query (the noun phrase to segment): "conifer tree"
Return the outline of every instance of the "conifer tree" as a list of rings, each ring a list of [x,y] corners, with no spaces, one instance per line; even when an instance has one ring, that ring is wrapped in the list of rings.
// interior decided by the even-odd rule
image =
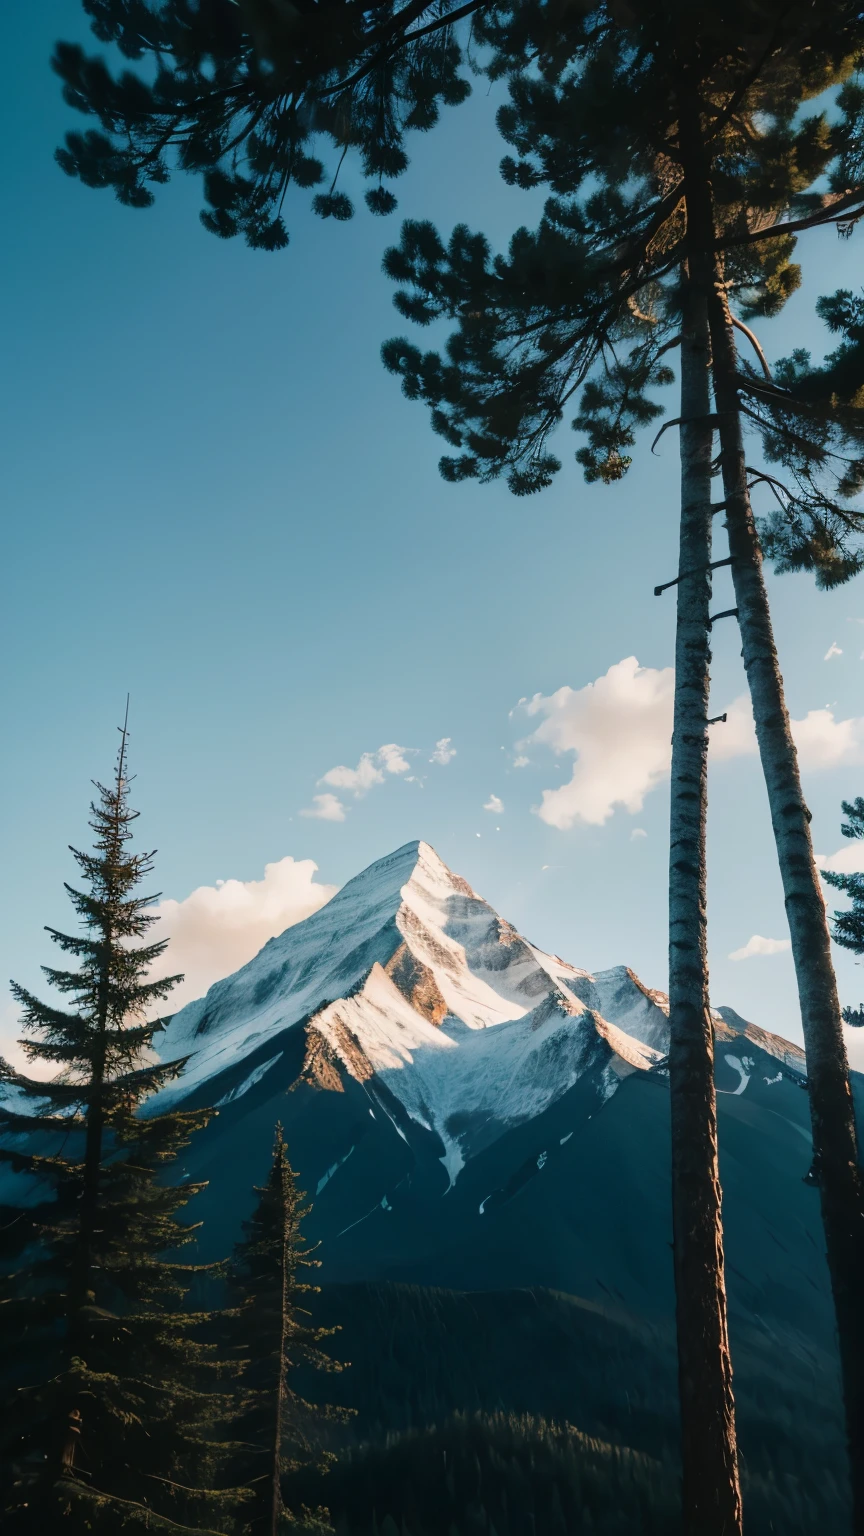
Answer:
[[[858,955],[864,955],[864,874],[856,871],[849,873],[825,870],[822,879],[851,899],[852,906],[848,909],[835,911],[832,930],[834,941]],[[841,826],[842,835],[851,839],[864,839],[864,798],[859,796],[852,802],[842,802],[842,810],[847,819]],[[864,1027],[864,1003],[855,1008],[848,1006],[843,1009],[843,1022],[852,1027]]]
[[[326,1509],[288,1511],[282,1500],[282,1477],[306,1465],[326,1466],[329,1457],[315,1447],[310,1431],[315,1422],[344,1418],[337,1409],[310,1404],[299,1395],[292,1380],[298,1368],[334,1372],[343,1368],[319,1347],[335,1330],[314,1326],[304,1303],[318,1288],[300,1280],[299,1272],[320,1264],[302,1238],[301,1226],[310,1209],[298,1187],[284,1143],[281,1126],[277,1124],[271,1168],[252,1217],[244,1225],[244,1238],[237,1246],[230,1272],[230,1288],[235,1305],[230,1330],[245,1365],[241,1403],[235,1429],[245,1447],[238,1460],[236,1479],[252,1489],[252,1503],[246,1515],[250,1536],[325,1536],[332,1530]]]
[[[862,1201],[849,1083],[827,933],[762,576],[759,536],[779,568],[809,568],[827,586],[859,569],[861,517],[849,503],[861,480],[855,413],[808,403],[795,357],[773,377],[745,320],[777,311],[799,280],[791,258],[797,232],[826,222],[847,227],[864,213],[860,144],[861,103],[848,83],[841,131],[819,114],[797,120],[800,103],[848,76],[862,47],[860,14],[852,5],[740,0],[706,10],[634,0],[560,8],[547,0],[481,1],[445,13],[419,2],[385,14],[374,6],[323,89],[340,101],[358,145],[370,124],[351,96],[357,82],[365,91],[375,48],[394,70],[431,35],[469,14],[490,75],[508,78],[511,99],[498,124],[517,152],[501,163],[505,179],[518,186],[548,185],[552,194],[537,232],[518,231],[507,258],[493,258],[483,239],[459,228],[446,249],[429,225],[408,225],[389,269],[408,291],[399,296],[404,314],[422,322],[448,316],[458,324],[444,359],[399,341],[384,351],[408,393],[431,403],[435,428],[461,453],[441,462],[447,479],[505,477],[518,495],[542,488],[560,467],[547,442],[570,402],[579,401],[574,426],[589,439],[577,455],[589,479],[614,480],[626,471],[635,430],[660,411],[647,391],[671,378],[665,353],[682,344],[682,397],[690,394],[683,332],[701,303],[706,306],[724,499],[739,623],[787,902],[807,1046],[816,1160],[840,1335],[853,1466],[863,1466],[864,1378],[860,1289]],[[138,6],[92,2],[98,30],[134,56],[159,49],[161,82],[150,98],[77,55],[57,58],[72,103],[101,117],[103,137],[67,146],[66,170],[125,194],[123,177],[165,174],[162,150],[192,133],[196,147],[185,168],[217,173],[241,146],[248,188],[258,187],[268,167],[284,192],[286,162],[255,131],[274,100],[261,90],[247,112],[249,97],[198,69],[178,116],[163,109],[172,92],[188,85],[183,57],[152,41]],[[686,659],[689,712],[676,697],[670,955],[673,1034],[693,1075],[688,1092],[702,1154],[690,1148],[702,1196],[698,1229],[715,1259],[694,1269],[711,1280],[703,1294],[724,1332],[716,1176],[704,940],[703,778],[708,649],[704,633],[705,573],[679,565],[679,664]],[[769,455],[781,461],[792,485],[746,464],[741,417],[754,418]],[[307,22],[293,21],[283,34],[294,50],[294,85],[321,87],[311,56],[297,46]],[[749,502],[755,483],[776,492],[781,510],[757,525]],[[245,6],[246,41],[218,56],[226,69],[249,57],[252,5]],[[704,493],[686,541],[708,556]],[[720,1419],[728,1419],[728,1363],[712,1370]],[[757,349],[758,369],[737,357],[735,328]],[[685,1412],[685,1433],[707,1446],[704,1417]],[[729,1469],[735,1449],[728,1423],[720,1428],[721,1462]],[[384,69],[375,83],[380,122],[391,99]],[[856,1484],[859,1525],[864,1521],[864,1474]],[[715,1487],[716,1477],[689,1476],[690,1488]],[[691,444],[682,459],[697,471]]]
[[[46,1081],[0,1063],[6,1094],[0,1112],[1,1158],[42,1195],[22,1211],[6,1212],[7,1255],[18,1268],[4,1279],[3,1309],[5,1506],[4,1530],[29,1534],[51,1530],[208,1530],[235,1510],[238,1498],[209,1489],[210,1473],[219,1463],[218,1428],[230,1409],[231,1393],[214,1386],[212,1350],[192,1336],[196,1323],[208,1320],[178,1311],[195,1269],[167,1256],[193,1240],[194,1232],[177,1217],[198,1186],[166,1183],[165,1171],[209,1116],[207,1111],[177,1111],[142,1117],[137,1112],[145,1099],[177,1075],[184,1062],[157,1063],[150,1047],[161,1022],[147,1017],[181,978],[146,979],[168,941],[146,942],[156,895],[139,895],[140,882],[151,872],[153,855],[128,850],[137,813],[128,806],[127,729],[124,723],[113,783],[98,788],[91,810],[94,850],[72,851],[82,876],[80,886],[65,886],[83,931],[71,934],[48,928],[54,943],[77,962],[76,969],[42,967],[62,1003],[45,1002],[17,983],[12,989],[23,1010],[23,1049],[30,1060],[59,1069]]]
[[[429,401],[434,426],[459,453],[441,461],[446,479],[507,477],[517,495],[543,487],[560,466],[546,444],[569,402],[581,394],[574,426],[589,438],[577,454],[589,479],[615,480],[627,469],[635,428],[656,409],[644,390],[668,378],[663,355],[677,339],[682,282],[707,309],[715,411],[698,417],[718,430],[726,528],[738,619],[786,897],[807,1049],[815,1155],[838,1323],[859,1529],[864,1529],[864,1303],[858,1279],[864,1266],[864,1209],[851,1095],[827,928],[771,627],[750,490],[759,482],[778,494],[780,513],[762,523],[765,546],[783,568],[810,568],[824,586],[846,579],[861,566],[860,423],[853,411],[813,406],[795,389],[795,360],[773,379],[751,329],[738,315],[774,314],[800,279],[790,260],[797,230],[857,217],[864,206],[864,183],[847,176],[840,191],[816,192],[814,182],[826,172],[844,177],[837,143],[824,116],[795,118],[800,104],[849,72],[862,45],[860,16],[850,8],[730,5],[718,12],[631,4],[599,9],[580,49],[544,4],[501,8],[481,20],[499,72],[509,74],[510,98],[498,124],[517,152],[501,168],[516,186],[549,185],[552,192],[537,232],[517,231],[507,257],[493,256],[484,239],[459,228],[446,248],[431,225],[409,224],[386,264],[402,289],[396,300],[404,315],[423,324],[446,316],[458,324],[442,357],[399,339],[385,347],[385,363],[401,376],[406,394]],[[709,1019],[700,1046],[695,1003],[701,862],[696,751],[682,779],[685,731],[678,691],[673,759],[670,1003],[676,1263],[684,1441],[686,1530],[739,1528],[723,1310]],[[746,463],[741,418],[756,422],[769,458],[780,461],[792,484]],[[708,677],[691,646],[689,730],[696,738],[707,720],[696,695]],[[683,617],[683,576],[707,578],[710,548],[704,536],[697,562],[679,566],[679,622]],[[756,348],[758,370],[737,358],[734,328]],[[697,425],[683,401],[679,423],[689,436]],[[678,662],[688,644],[679,623]],[[678,1118],[678,1089],[689,1111]]]

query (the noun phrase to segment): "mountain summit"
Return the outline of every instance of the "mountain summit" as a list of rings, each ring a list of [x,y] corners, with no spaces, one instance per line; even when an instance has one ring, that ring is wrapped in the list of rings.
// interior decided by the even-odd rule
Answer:
[[[157,1099],[216,1105],[220,1113],[189,1151],[189,1177],[211,1179],[211,1190],[197,1202],[213,1252],[232,1240],[266,1164],[273,1123],[281,1118],[295,1164],[312,1196],[327,1278],[402,1277],[449,1285],[546,1284],[595,1295],[607,1287],[639,1309],[668,1284],[668,1000],[624,965],[594,974],[544,951],[522,936],[424,842],[411,842],[362,871],[322,908],[269,942],[251,962],[174,1016],[161,1040],[162,1058],[189,1057],[182,1075]],[[729,1146],[745,1138],[723,1183],[728,1192],[740,1174],[753,1234],[746,1266],[760,1253],[775,1272],[774,1217],[754,1208],[753,1192],[764,1176],[779,1212],[785,1200],[807,1215],[821,1259],[817,1203],[803,1182],[811,1162],[803,1052],[727,1010],[715,1014],[718,1097]],[[616,1208],[615,1227],[593,1207],[597,1198]],[[523,1252],[527,1220],[534,1256]]]
[[[186,1073],[162,1097],[175,1099],[214,1082],[219,1102],[235,1101],[259,1082],[280,1058],[262,1055],[288,1029],[304,1029],[306,1045],[301,1078],[323,1090],[340,1088],[342,1076],[385,1087],[418,1126],[441,1138],[443,1162],[453,1180],[467,1159],[507,1128],[533,1118],[590,1072],[600,1099],[608,1098],[628,1072],[655,1070],[666,1046],[665,1001],[622,969],[596,977],[536,948],[503,919],[425,843],[413,841],[352,879],[325,907],[271,941],[250,963],[181,1011],[170,1024],[159,1052],[164,1058],[191,1053]],[[626,1030],[602,1015],[606,1007],[626,1017]],[[247,1073],[244,1065],[254,1049],[255,1063]]]

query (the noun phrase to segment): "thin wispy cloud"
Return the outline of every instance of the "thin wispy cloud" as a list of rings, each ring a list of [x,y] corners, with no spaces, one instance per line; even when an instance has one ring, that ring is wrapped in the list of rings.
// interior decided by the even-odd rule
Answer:
[[[823,658],[826,662],[834,657],[843,655],[843,650],[837,644],[834,640]]]
[[[495,794],[491,794],[488,801],[484,803],[483,808],[486,812],[501,813],[504,809],[504,805],[500,798]]]

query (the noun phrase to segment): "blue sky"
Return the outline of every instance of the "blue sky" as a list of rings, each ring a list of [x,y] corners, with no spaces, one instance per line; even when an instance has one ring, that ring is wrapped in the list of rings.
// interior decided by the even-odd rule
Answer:
[[[201,229],[199,185],[181,176],[141,213],[65,179],[51,158],[65,128],[73,122],[48,64],[54,38],[86,35],[74,0],[44,0],[7,17],[1,97],[6,222],[1,261],[4,451],[0,476],[4,513],[1,973],[32,985],[50,954],[43,925],[68,922],[69,843],[84,840],[90,777],[109,773],[127,689],[142,843],[158,848],[157,887],[181,903],[197,887],[262,880],[265,865],[290,858],[316,861],[319,882],[336,885],[407,839],[422,837],[534,941],[592,969],[623,962],[664,986],[668,783],[659,771],[639,810],[604,807],[596,784],[613,783],[605,745],[627,715],[627,685],[655,739],[674,644],[674,596],[656,600],[652,585],[674,574],[676,556],[677,449],[667,433],[656,457],[641,442],[629,477],[617,487],[586,487],[564,434],[555,486],[537,498],[515,501],[503,487],[445,486],[436,469],[441,444],[378,361],[380,341],[405,329],[379,266],[401,216],[430,216],[445,230],[463,219],[501,242],[537,205],[502,184],[494,123],[497,96],[482,81],[468,104],[415,144],[396,219],[375,221],[363,211],[347,226],[314,219],[301,193],[288,211],[292,245],[277,256],[218,241]],[[860,582],[820,595],[806,578],[771,579],[775,621],[792,716],[811,713],[806,783],[818,851],[841,848],[840,799],[864,792],[864,591]],[[743,751],[711,767],[711,939],[712,995],[770,1028],[798,1038],[792,966],[787,951],[731,961],[752,935],[787,936],[759,762]],[[861,240],[818,233],[799,248],[806,283],[780,318],[760,330],[770,357],[799,345],[825,350],[815,295],[843,285],[857,287]],[[537,814],[545,792],[570,780],[579,739],[595,754],[592,784],[574,793],[595,822],[551,825]],[[643,669],[634,683],[624,671],[619,715],[602,716],[611,685],[529,714],[517,702],[567,687],[577,693],[634,655]],[[745,693],[732,624],[718,628],[712,694],[718,712]],[[368,762],[364,777],[381,779],[360,796],[320,779],[389,743],[404,748],[407,771]],[[864,978],[846,955],[837,957],[846,1000],[859,1002]],[[315,795],[335,794],[344,821],[304,817]],[[455,756],[431,762],[436,742],[448,737]],[[717,606],[726,607],[726,572],[717,576]],[[0,1006],[0,1028],[12,1028],[12,1006]]]

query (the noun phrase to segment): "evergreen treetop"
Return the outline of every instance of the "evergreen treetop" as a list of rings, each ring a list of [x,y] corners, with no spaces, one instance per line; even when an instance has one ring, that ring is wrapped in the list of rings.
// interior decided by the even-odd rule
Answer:
[[[343,1420],[349,1415],[337,1408],[310,1403],[296,1390],[296,1372],[339,1372],[344,1368],[320,1347],[337,1330],[314,1325],[305,1303],[319,1288],[301,1279],[301,1271],[320,1265],[302,1236],[302,1225],[311,1210],[298,1186],[285,1146],[281,1126],[277,1124],[271,1169],[251,1218],[244,1225],[244,1237],[236,1248],[228,1279],[234,1305],[230,1331],[238,1355],[245,1363],[243,1380],[247,1391],[235,1428],[247,1447],[239,1458],[234,1477],[252,1490],[249,1531],[273,1536],[290,1531],[299,1536],[326,1536],[331,1529],[326,1509],[290,1511],[283,1504],[282,1477],[308,1466],[325,1470],[333,1457],[316,1445],[310,1429],[317,1423]]]
[[[207,1109],[140,1116],[143,1101],[178,1073],[184,1062],[157,1063],[148,1049],[161,1022],[146,1017],[181,978],[146,979],[166,942],[145,943],[156,895],[138,896],[138,884],[152,869],[152,853],[133,854],[127,847],[136,815],[130,808],[125,724],[112,786],[100,786],[92,810],[93,852],[74,851],[84,888],[66,886],[84,932],[74,935],[48,929],[57,945],[80,962],[77,970],[45,967],[47,977],[71,1007],[60,1008],[13,984],[23,1012],[27,1056],[60,1069],[52,1079],[34,1079],[0,1061],[6,1097],[0,1107],[0,1159],[26,1178],[24,1209],[4,1210],[5,1255],[16,1268],[4,1275],[0,1324],[4,1345],[4,1530],[41,1533],[62,1516],[65,1529],[202,1530],[234,1513],[239,1495],[212,1487],[214,1473],[226,1454],[218,1439],[233,1397],[213,1348],[196,1337],[211,1315],[178,1310],[200,1266],[182,1263],[177,1251],[194,1241],[194,1229],[178,1218],[200,1185],[167,1183],[166,1170],[209,1117]]]

